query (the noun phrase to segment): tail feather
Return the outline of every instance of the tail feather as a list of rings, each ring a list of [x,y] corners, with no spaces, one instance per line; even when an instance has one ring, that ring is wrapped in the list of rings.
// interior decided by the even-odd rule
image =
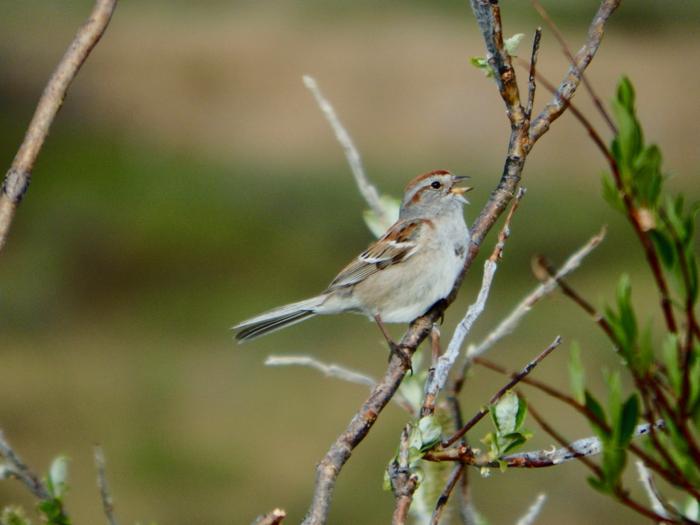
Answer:
[[[290,304],[262,314],[248,320],[244,321],[233,327],[236,332],[235,339],[240,342],[247,341],[297,323],[314,316],[317,314],[316,309],[325,300],[325,296],[320,296],[308,300]]]

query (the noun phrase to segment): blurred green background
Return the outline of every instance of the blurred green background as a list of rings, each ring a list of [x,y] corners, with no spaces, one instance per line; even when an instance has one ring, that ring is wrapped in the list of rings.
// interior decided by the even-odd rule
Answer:
[[[91,455],[93,443],[103,444],[120,522],[245,524],[276,505],[288,510],[292,524],[301,518],[311,495],[315,464],[366,396],[364,388],[326,379],[307,369],[267,369],[262,362],[271,353],[307,353],[379,376],[387,361],[379,331],[358,315],[316,319],[241,347],[234,344],[228,327],[262,310],[317,293],[371,238],[360,217],[364,207],[339,147],[300,77],[314,75],[358,144],[370,176],[383,192],[398,196],[406,181],[420,172],[443,167],[472,176],[475,187],[467,214],[472,219],[498,180],[507,142],[507,123],[495,85],[469,64],[469,57],[485,53],[466,2],[338,2],[316,1],[121,2],[106,34],[78,76],[36,166],[32,186],[20,208],[7,246],[0,256],[0,427],[32,466],[43,471],[59,452],[71,457],[71,486],[67,507],[77,523],[100,523],[102,518]],[[571,280],[598,306],[609,300],[620,272],[629,272],[643,320],[656,315],[653,289],[630,230],[598,197],[603,161],[577,122],[565,115],[534,149],[525,171],[526,198],[520,210],[485,313],[474,332],[480,338],[536,283],[528,268],[532,254],[545,253],[558,263],[606,223],[609,237]],[[620,74],[628,74],[637,86],[640,118],[650,139],[662,145],[671,188],[696,198],[700,109],[693,95],[700,79],[691,59],[700,55],[697,2],[624,1],[588,74],[604,100],[609,100]],[[47,77],[90,8],[91,2],[5,1],[0,20],[0,160],[9,166]],[[538,524],[638,523],[637,517],[587,488],[583,466],[571,463],[553,470],[497,472],[485,480],[472,473],[476,505],[494,523],[514,523],[540,491],[550,496]],[[537,377],[567,389],[565,366],[570,341],[580,340],[592,384],[602,394],[600,368],[617,366],[610,348],[586,318],[563,298],[555,296],[536,307],[522,328],[492,351],[491,358],[517,369],[561,333],[566,344],[537,369]],[[390,406],[340,476],[331,516],[332,524],[381,524],[389,521],[393,497],[381,490],[383,468],[392,455],[406,415]],[[575,49],[581,42],[597,1],[543,1]],[[577,439],[591,432],[580,418],[533,391],[528,396],[564,435]],[[478,369],[464,389],[465,411],[476,409],[503,383],[502,378]],[[505,33],[532,32],[539,21],[526,1],[503,1]],[[552,34],[545,29],[539,70],[556,82],[567,65]],[[450,328],[462,314],[480,281],[478,262],[445,322]],[[0,483],[0,506],[14,501],[31,505],[18,483]],[[603,133],[607,131],[582,91],[575,100]],[[529,447],[547,447],[552,441],[531,421],[535,436]],[[634,474],[627,481],[641,499]],[[549,97],[540,89],[537,107]],[[488,432],[487,421],[474,434]]]

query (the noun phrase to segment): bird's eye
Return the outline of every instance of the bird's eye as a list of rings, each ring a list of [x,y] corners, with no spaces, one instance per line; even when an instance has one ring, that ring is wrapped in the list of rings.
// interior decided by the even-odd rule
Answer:
[[[431,185],[432,188],[437,189],[441,188],[442,185],[441,184],[439,181],[433,181]]]

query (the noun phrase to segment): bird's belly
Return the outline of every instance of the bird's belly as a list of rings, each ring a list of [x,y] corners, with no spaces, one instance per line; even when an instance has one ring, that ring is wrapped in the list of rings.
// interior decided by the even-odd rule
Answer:
[[[449,294],[463,265],[464,258],[463,253],[456,253],[452,246],[443,246],[434,252],[413,255],[410,260],[379,272],[369,277],[361,291],[355,287],[355,291],[367,314],[379,314],[385,323],[409,323],[426,312],[432,305]]]

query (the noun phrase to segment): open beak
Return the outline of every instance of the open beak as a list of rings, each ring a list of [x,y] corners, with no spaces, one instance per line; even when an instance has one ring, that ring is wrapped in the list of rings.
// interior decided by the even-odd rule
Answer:
[[[462,195],[474,189],[473,187],[454,187],[450,189],[450,193],[458,195]]]
[[[473,187],[465,186],[467,187],[460,187],[454,186],[450,189],[450,193],[456,196],[458,200],[459,200],[467,205],[468,201],[463,195],[469,191],[473,190]],[[461,176],[456,178],[458,183],[459,182],[469,177]]]

